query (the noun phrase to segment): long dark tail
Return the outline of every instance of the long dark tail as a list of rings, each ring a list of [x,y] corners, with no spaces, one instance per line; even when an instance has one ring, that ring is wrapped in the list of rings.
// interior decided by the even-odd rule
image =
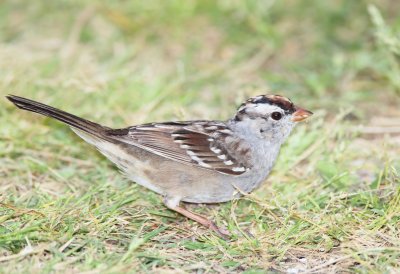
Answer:
[[[75,128],[85,132],[99,137],[103,137],[104,133],[108,128],[102,126],[98,124],[76,116],[72,114],[63,111],[41,103],[25,98],[13,95],[9,95],[5,97],[18,107],[18,108],[30,111],[54,118]]]

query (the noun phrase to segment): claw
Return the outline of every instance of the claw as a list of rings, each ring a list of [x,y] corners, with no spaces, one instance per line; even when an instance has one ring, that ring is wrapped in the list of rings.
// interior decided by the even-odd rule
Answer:
[[[188,210],[181,206],[179,206],[179,200],[178,202],[174,201],[172,204],[172,199],[164,199],[164,204],[169,208],[181,214],[186,217],[195,221],[212,230],[218,234],[219,236],[225,240],[229,240],[231,235],[228,230],[220,228],[213,222],[208,219],[205,217],[196,214]]]
[[[228,230],[223,228],[219,228],[214,222],[210,221],[209,221],[210,223],[209,228],[215,232],[222,238],[225,240],[229,240],[231,236],[231,234]]]

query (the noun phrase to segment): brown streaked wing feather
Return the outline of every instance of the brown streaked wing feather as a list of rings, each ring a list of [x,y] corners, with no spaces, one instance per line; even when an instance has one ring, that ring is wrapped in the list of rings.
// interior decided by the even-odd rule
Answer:
[[[112,130],[108,131],[108,135],[123,142],[131,144],[166,158],[183,163],[188,164],[202,168],[214,170],[220,173],[232,175],[240,175],[250,168],[248,155],[240,155],[239,159],[245,159],[241,161],[236,160],[237,155],[247,151],[238,149],[229,153],[229,147],[224,146],[224,139],[229,137],[229,129],[223,124],[218,122],[200,121],[194,121],[190,122],[177,122],[146,124],[116,131]],[[127,134],[120,134],[123,132]]]

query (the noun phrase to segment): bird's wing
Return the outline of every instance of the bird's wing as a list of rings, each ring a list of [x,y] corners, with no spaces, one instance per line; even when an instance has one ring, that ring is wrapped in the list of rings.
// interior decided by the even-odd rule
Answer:
[[[244,173],[251,168],[250,159],[250,147],[240,140],[232,136],[231,130],[222,122],[210,121],[192,121],[188,122],[155,123],[136,126],[123,129],[111,130],[107,130],[107,135],[112,138],[141,148],[160,156],[179,162],[206,169],[214,170],[220,173],[232,175],[239,175]]]

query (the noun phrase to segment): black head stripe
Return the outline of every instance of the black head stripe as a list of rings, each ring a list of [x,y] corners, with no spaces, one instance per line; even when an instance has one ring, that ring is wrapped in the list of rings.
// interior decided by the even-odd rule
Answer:
[[[252,103],[256,104],[260,104],[271,103],[271,101],[265,96],[256,96],[258,97],[250,98],[249,101],[251,100]]]
[[[258,105],[262,104],[266,104],[276,106],[283,110],[285,114],[291,114],[295,112],[296,108],[292,102],[288,98],[278,95],[261,95],[255,97],[249,98],[245,103],[241,104],[234,118],[235,121],[241,121],[247,118],[252,119],[256,119],[261,116],[257,112],[249,111]]]
[[[249,99],[247,102],[249,103],[258,104],[268,104],[275,105],[279,107],[285,111],[285,113],[290,114],[294,112],[295,112],[295,107],[293,103],[287,98],[279,95],[261,95]]]
[[[242,121],[244,117],[245,115],[246,117],[246,110],[244,106],[246,104],[242,104],[242,106],[241,106],[239,111],[236,114],[234,119],[237,121]]]

